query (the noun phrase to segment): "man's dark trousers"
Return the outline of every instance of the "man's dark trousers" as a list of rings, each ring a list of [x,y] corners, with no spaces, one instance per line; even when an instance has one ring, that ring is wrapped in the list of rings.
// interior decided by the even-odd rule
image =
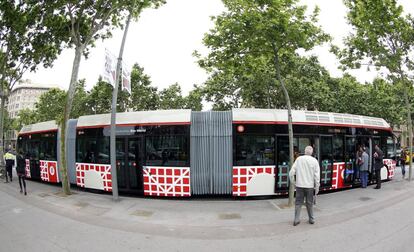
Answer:
[[[381,169],[378,169],[374,172],[376,172],[376,177],[377,183],[376,188],[379,188],[377,189],[381,188]]]
[[[314,188],[306,188],[296,187],[296,191],[295,212],[295,218],[294,222],[297,223],[300,221],[300,216],[301,208],[304,202],[305,197],[306,199],[306,206],[309,218],[309,221],[314,221],[313,208],[313,206]]]
[[[6,181],[8,181],[8,177],[10,178],[10,182],[12,182],[12,166],[7,166],[6,164]]]

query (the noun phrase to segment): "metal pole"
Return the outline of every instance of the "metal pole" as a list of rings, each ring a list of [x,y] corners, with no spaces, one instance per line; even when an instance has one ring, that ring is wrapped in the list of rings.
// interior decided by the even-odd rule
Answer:
[[[118,86],[120,82],[120,77],[121,73],[120,73],[124,48],[125,43],[131,17],[131,12],[127,19],[119,54],[117,65],[115,83],[113,92],[112,103],[111,117],[110,136],[110,150],[111,170],[112,190],[113,198],[114,202],[119,200],[118,189],[117,178],[116,155],[116,114],[117,104]]]

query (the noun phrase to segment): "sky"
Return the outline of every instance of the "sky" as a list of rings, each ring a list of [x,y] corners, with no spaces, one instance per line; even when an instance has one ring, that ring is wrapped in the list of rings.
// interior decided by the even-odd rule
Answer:
[[[217,16],[225,10],[221,0],[167,0],[167,3],[158,9],[145,9],[137,22],[131,23],[124,51],[124,62],[130,66],[137,63],[144,68],[144,72],[151,77],[152,84],[160,89],[165,88],[177,82],[181,85],[184,94],[188,93],[192,88],[194,84],[202,84],[208,77],[207,73],[197,65],[196,58],[191,55],[197,50],[204,54],[208,52],[202,43],[203,35],[214,27],[210,16]],[[352,31],[345,19],[346,9],[341,0],[301,0],[301,4],[307,4],[312,11],[316,4],[320,9],[319,23],[325,31],[333,37],[333,43],[342,46],[342,40]],[[117,56],[123,34],[121,30],[115,30],[112,38],[96,43],[96,47],[92,49],[88,59],[82,58],[79,75],[79,79],[86,79],[87,90],[93,87],[102,73],[105,47]],[[22,79],[29,79],[36,83],[55,84],[66,90],[69,85],[74,53],[74,49],[65,49],[55,62],[53,68],[46,69],[40,68],[36,73],[26,73]],[[338,62],[334,55],[329,52],[329,45],[323,45],[306,54],[317,55],[321,63],[333,76],[338,77],[343,74],[338,68]],[[353,70],[349,72],[361,82],[371,81],[377,76],[381,74],[374,71],[365,69]],[[398,0],[403,5],[406,13],[414,14],[414,0]]]

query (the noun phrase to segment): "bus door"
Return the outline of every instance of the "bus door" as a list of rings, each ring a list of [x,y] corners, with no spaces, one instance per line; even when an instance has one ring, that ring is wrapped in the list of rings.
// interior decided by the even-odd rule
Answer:
[[[118,186],[120,190],[125,192],[132,193],[142,193],[143,191],[142,164],[143,165],[144,137],[117,137],[116,142],[116,148],[118,180]]]
[[[371,157],[372,157],[372,146],[370,137],[366,136],[357,136],[356,139],[356,148],[360,148],[359,147],[365,148],[366,152],[370,158]],[[370,170],[371,170],[372,160],[369,160],[369,165],[368,163],[369,169]]]
[[[289,169],[289,164],[290,160],[289,153],[289,141],[288,136],[277,136],[277,170],[275,186],[277,191],[288,190],[288,186],[289,176],[288,177]],[[295,160],[298,156],[304,155],[304,151],[307,146],[311,146],[314,148],[313,155],[316,159],[319,159],[319,138],[312,136],[295,136],[293,140],[294,150],[294,156]]]
[[[37,139],[31,139],[29,142],[28,154],[29,158],[30,170],[30,174],[32,179],[41,179],[40,170],[40,163],[39,158],[40,154],[39,151],[40,145],[40,141]]]
[[[370,138],[366,136],[358,136],[354,139],[356,139],[356,148],[362,147],[366,149],[367,154],[370,155]]]
[[[357,139],[352,136],[348,137],[348,135],[345,140],[345,165],[344,176],[343,180],[345,185],[351,185],[354,183],[359,182],[359,170],[357,156],[357,151],[359,147],[357,143]]]
[[[321,179],[320,180],[321,188],[328,188],[332,186],[333,164],[333,147],[332,136],[320,136],[320,148],[319,153],[320,171],[320,175]]]
[[[301,156],[305,154],[305,149],[308,145],[313,147],[313,151],[312,156],[319,160],[319,140],[317,137],[311,136],[295,136],[294,139],[294,153],[295,159],[297,156]]]
[[[277,166],[275,179],[275,188],[276,192],[281,191],[288,191],[289,181],[289,141],[288,136],[277,136],[277,148],[276,146],[277,154]]]
[[[372,138],[372,147],[373,149],[372,150],[374,154],[375,150],[375,145],[378,145],[381,150],[382,150],[385,158],[386,154],[386,146],[383,145],[386,145],[381,142],[381,138],[376,136],[375,136],[373,137]]]

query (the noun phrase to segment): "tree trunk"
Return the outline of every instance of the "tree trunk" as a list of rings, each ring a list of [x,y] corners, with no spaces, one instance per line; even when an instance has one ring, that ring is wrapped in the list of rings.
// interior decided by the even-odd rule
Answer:
[[[276,77],[278,80],[280,84],[284,94],[288,110],[288,125],[289,147],[289,155],[290,159],[289,166],[289,172],[294,162],[293,143],[293,132],[292,119],[291,104],[289,95],[282,77],[281,78],[280,68],[279,57],[277,52],[275,50],[274,59],[274,64],[276,72]],[[288,206],[292,208],[294,201],[294,191],[295,187],[294,183],[289,182],[289,197]]]
[[[118,86],[119,86],[122,74],[121,72],[122,58],[127,34],[130,22],[131,17],[131,13],[130,13],[126,22],[126,26],[124,32],[119,53],[117,65],[115,83],[113,92],[112,103],[111,117],[110,136],[110,149],[111,171],[111,176],[112,188],[113,200],[115,201],[119,200],[118,193],[116,158],[116,120],[117,100]]]
[[[61,136],[60,157],[60,163],[59,165],[62,177],[62,186],[64,194],[70,195],[70,187],[68,179],[67,167],[66,158],[66,139],[67,123],[69,119],[70,114],[76,89],[79,69],[80,65],[81,57],[84,49],[84,45],[77,45],[75,51],[75,57],[73,63],[71,79],[69,89],[66,98],[66,105],[65,105],[63,118],[60,124]]]
[[[3,89],[3,93],[1,96],[0,118],[0,170],[3,170],[3,174],[6,176],[7,176],[5,168],[4,157],[4,140],[3,142],[4,134],[4,115],[6,111],[5,108],[5,103],[6,97],[5,92]]]
[[[0,76],[1,74],[0,85],[0,97],[1,101],[0,114],[0,173],[3,169],[3,173],[6,177],[7,176],[6,167],[5,169],[4,152],[4,114],[6,110],[5,109],[5,101],[7,97],[8,86],[4,85],[6,80],[5,75],[6,63],[1,64]],[[10,51],[10,50],[9,46],[8,48],[7,46],[6,55],[8,55]]]
[[[409,90],[407,86],[407,85],[404,84],[404,96],[407,112],[407,121],[408,131],[409,147],[408,154],[410,158],[409,159],[409,173],[408,180],[411,181],[412,177],[412,159],[413,137],[412,127],[411,108],[411,103],[410,105],[408,94]]]

